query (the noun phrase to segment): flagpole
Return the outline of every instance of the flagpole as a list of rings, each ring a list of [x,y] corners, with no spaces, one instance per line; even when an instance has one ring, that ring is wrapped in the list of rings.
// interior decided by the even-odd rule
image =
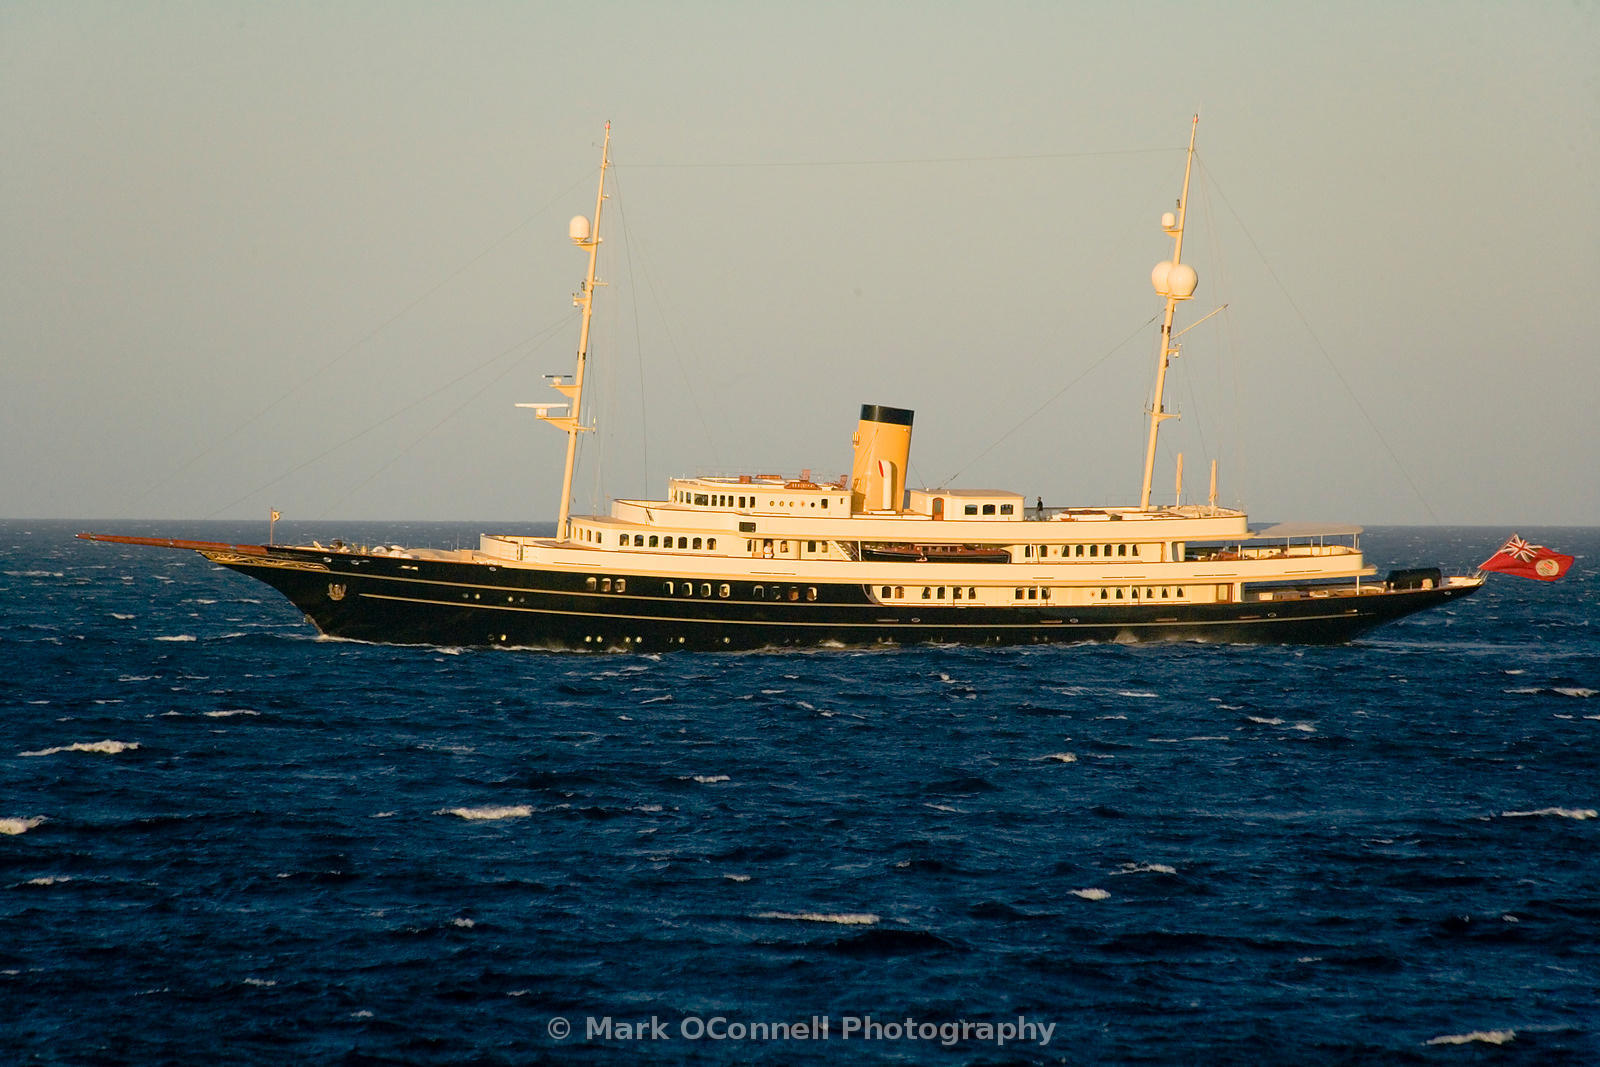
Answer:
[[[280,517],[280,512],[275,508],[269,510],[269,529],[268,546],[275,544],[275,525]]]

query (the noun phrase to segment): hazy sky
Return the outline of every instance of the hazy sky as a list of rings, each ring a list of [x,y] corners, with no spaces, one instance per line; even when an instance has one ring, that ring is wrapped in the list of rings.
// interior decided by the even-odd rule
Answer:
[[[1164,426],[1155,495],[1171,500],[1174,454],[1185,453],[1186,500],[1204,496],[1208,460],[1221,459],[1221,497],[1261,518],[1395,523],[1600,524],[1600,5],[1578,2],[1305,4],[853,3],[0,3],[0,517],[257,517],[276,505],[288,520],[391,518],[550,521],[558,503],[563,437],[512,404],[551,398],[541,375],[571,370],[583,255],[565,240],[569,216],[591,213],[603,123],[612,121],[614,163],[590,374],[602,430],[585,440],[575,511],[614,495],[660,494],[670,473],[844,471],[861,403],[915,408],[911,483],[1011,488],[1057,505],[1136,501],[1160,307],[1147,275],[1171,249],[1158,224],[1178,194],[1190,115],[1200,110],[1199,157],[1185,254],[1202,280],[1179,325],[1230,305],[1187,336],[1167,394],[1185,416]]]

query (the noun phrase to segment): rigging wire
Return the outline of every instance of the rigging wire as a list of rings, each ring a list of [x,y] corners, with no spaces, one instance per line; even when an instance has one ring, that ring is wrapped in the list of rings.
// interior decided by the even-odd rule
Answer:
[[[640,459],[643,481],[640,497],[648,496],[650,481],[648,448],[649,440],[647,417],[648,410],[644,350],[636,290],[630,285],[628,290],[634,330],[635,356],[639,377],[640,415]],[[619,176],[614,175],[613,180],[618,199],[616,208],[622,231],[625,270],[630,279],[634,276],[631,232],[622,206]]]
[[[1423,506],[1433,523],[1438,524],[1439,520],[1424,494],[1357,395],[1286,286],[1265,256],[1255,238],[1213,178],[1211,183],[1219,197],[1238,223],[1273,281],[1299,320],[1313,344],[1362,415],[1368,426]]]
[[[327,506],[324,515],[338,507],[387,470],[454,417],[514,371],[524,366],[539,349],[540,345],[552,335],[557,326],[565,326],[570,318],[564,318],[534,337],[527,339],[494,357],[490,363],[519,348],[529,346],[521,359],[515,360],[403,448],[393,454],[385,463]],[[424,402],[449,387],[448,385],[423,398]]]
[[[205,516],[206,520],[214,518],[273,486],[392,421],[401,415],[425,403],[449,388],[511,354],[527,346],[537,346],[557,330],[570,324],[571,315],[563,315],[560,319],[545,327],[537,333],[501,351],[416,400],[392,412],[376,422],[332,445],[317,454]]]
[[[1052,153],[988,155],[982,156],[804,161],[731,161],[698,163],[690,162],[636,162],[629,165],[637,168],[666,169],[803,169],[841,167],[914,166],[994,162],[1021,162],[1150,154],[1171,152],[1171,148],[1158,148]]]
[[[1075,377],[1069,381],[1026,416],[1017,421],[1011,428],[976,455],[972,457],[957,471],[943,480],[942,485],[950,485],[967,469],[1001,444],[1041,413],[1070,389],[1075,386],[1137,337],[1159,318],[1159,314],[1152,316]]]
[[[165,474],[129,502],[130,507],[138,504],[154,493],[167,486],[195,464],[217,452],[244,431],[258,422],[309,383],[322,377],[384,331],[507,242],[588,178],[587,173],[546,202],[471,258],[351,343],[330,360],[321,364],[292,384],[275,398],[247,418],[235,424],[220,438]]]

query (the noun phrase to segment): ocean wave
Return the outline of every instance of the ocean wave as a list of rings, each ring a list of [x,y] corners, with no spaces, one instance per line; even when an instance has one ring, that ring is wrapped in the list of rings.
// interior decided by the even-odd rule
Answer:
[[[1106,890],[1099,888],[1086,888],[1070,891],[1071,895],[1079,897],[1086,900],[1095,901],[1101,901],[1109,898],[1111,894]]]
[[[1071,752],[1060,752],[1058,753],[1053,753],[1038,757],[1038,760],[1046,760],[1067,763],[1077,762],[1077,756]]]
[[[1560,695],[1577,698],[1591,698],[1600,693],[1600,691],[1594,689],[1579,687],[1554,687],[1553,692]]]
[[[754,917],[761,919],[826,923],[845,925],[874,925],[880,922],[880,917],[872,913],[833,913],[805,912],[795,913],[771,911],[759,913]]]
[[[726,782],[731,780],[728,775],[693,775],[692,780],[698,783],[705,784],[710,784],[722,782]]]
[[[11,836],[21,835],[45,822],[46,818],[41,816],[26,818],[14,817],[0,818],[0,834]]]
[[[206,717],[219,718],[224,718],[240,716],[259,716],[261,712],[251,709],[228,709],[222,710],[211,711],[203,713]]]
[[[194,642],[198,640],[197,636],[190,634],[180,634],[174,635],[156,636],[154,640],[160,642]]]
[[[125,621],[130,620],[136,617],[135,615],[127,613],[112,612],[111,615],[112,618]]]
[[[1506,818],[1548,816],[1558,816],[1581,821],[1600,817],[1600,813],[1595,809],[1572,809],[1556,807],[1550,807],[1541,809],[1525,811],[1510,811],[1502,812],[1501,816]]]
[[[47,756],[65,752],[89,752],[109,754],[115,754],[140,748],[138,743],[109,740],[102,741],[90,743],[81,742],[40,750],[22,752],[18,755],[25,757],[36,757]]]
[[[1284,720],[1277,717],[1268,717],[1246,716],[1247,721],[1264,725],[1282,725]]]
[[[1155,863],[1135,863],[1130,862],[1121,864],[1115,874],[1155,873],[1171,875],[1177,874],[1176,869],[1168,865]]]
[[[26,884],[32,886],[47,887],[72,881],[71,876],[43,876],[27,880]]]
[[[29,578],[60,578],[64,577],[64,572],[58,572],[39,570],[30,570],[18,571],[8,570],[3,573],[8,577]]]
[[[490,821],[511,818],[529,817],[533,812],[530,805],[517,805],[515,806],[492,806],[476,808],[459,807],[438,810],[433,814],[442,815],[454,815],[469,821]]]
[[[1496,1045],[1503,1045],[1515,1039],[1515,1030],[1496,1030],[1492,1031],[1476,1031],[1464,1034],[1436,1036],[1424,1043],[1430,1045],[1461,1045],[1477,1042]]]

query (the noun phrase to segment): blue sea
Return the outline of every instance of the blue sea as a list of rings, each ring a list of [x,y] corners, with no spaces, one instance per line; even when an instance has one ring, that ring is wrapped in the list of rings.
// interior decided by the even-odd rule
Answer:
[[[746,1063],[1600,1063],[1600,529],[1520,530],[1579,559],[1569,577],[1551,585],[1495,575],[1479,595],[1335,648],[1183,644],[640,655],[386,647],[322,639],[274,592],[191,553],[74,541],[78,523],[0,522],[0,1062],[13,1063]],[[1388,528],[1364,536],[1373,563],[1470,571],[1511,530]],[[475,545],[478,525],[352,524],[279,528],[294,538]],[[101,531],[260,542],[265,524],[115,522]]]

